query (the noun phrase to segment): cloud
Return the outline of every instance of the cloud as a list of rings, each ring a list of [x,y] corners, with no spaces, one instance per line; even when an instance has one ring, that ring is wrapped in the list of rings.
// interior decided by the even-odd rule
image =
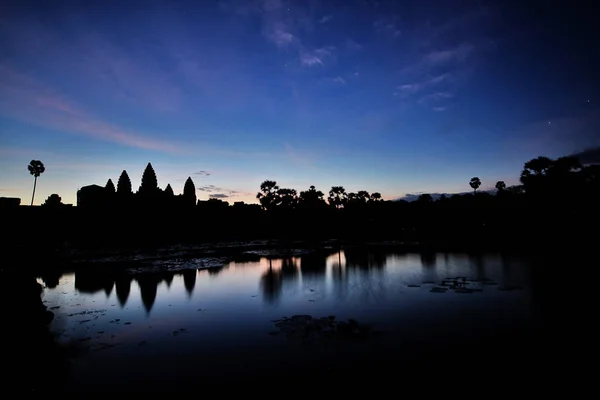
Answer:
[[[461,62],[465,60],[470,53],[474,50],[474,46],[468,43],[463,43],[453,48],[429,52],[424,58],[424,64],[427,64],[431,66],[437,66],[441,64],[446,64],[450,62]]]
[[[433,107],[433,110],[437,112],[442,112],[446,110],[447,108],[448,107],[440,106],[438,107]]]
[[[285,24],[280,22],[274,24],[270,28],[265,30],[265,36],[279,48],[287,48],[292,44],[298,42],[297,38],[293,34],[289,32]]]
[[[205,176],[209,176],[212,174],[204,170],[199,170],[201,171],[194,172],[193,175]]]
[[[454,97],[453,93],[447,92],[435,92],[424,96],[419,99],[417,103],[422,104],[433,102],[438,102],[440,101],[449,99]]]
[[[0,114],[34,125],[50,129],[88,136],[97,139],[117,143],[128,146],[148,150],[154,150],[168,153],[185,154],[184,148],[168,142],[152,138],[145,134],[139,132],[131,131],[109,123],[93,115],[52,88],[42,84],[32,77],[18,72],[0,63],[0,90],[3,94],[0,104]]]
[[[363,49],[365,47],[363,46],[357,42],[351,39],[348,39],[345,44],[346,49],[350,50],[351,51],[359,51]]]
[[[310,67],[315,66],[323,66],[325,61],[330,60],[334,58],[335,47],[331,46],[326,47],[318,48],[311,52],[304,50],[300,50],[300,60],[302,65]]]
[[[431,77],[429,76],[423,78],[422,80],[404,84],[397,87],[398,90],[406,96],[416,94],[437,85],[450,79],[450,74],[448,73],[443,74]],[[449,96],[445,97],[446,98],[452,97],[451,93]],[[424,96],[427,97],[431,96],[436,94]]]
[[[310,7],[303,7],[301,3],[292,3],[286,0],[257,0],[249,4],[227,1],[220,6],[223,10],[247,17],[256,17],[260,19],[262,34],[268,42],[272,43],[281,50],[290,51],[297,51],[301,65],[310,67],[323,65],[326,60],[333,57],[332,51],[334,47],[324,47],[313,50],[307,50],[307,46],[303,43],[300,37],[302,31],[312,31],[314,27],[314,19],[311,14]],[[330,20],[331,16],[326,15],[316,22],[322,24]]]
[[[402,33],[396,26],[394,22],[385,19],[376,20],[373,24],[375,31],[379,33],[385,34],[395,39],[401,37]]]
[[[199,191],[208,192],[221,191],[222,189],[217,187],[213,185],[202,185],[204,186],[200,186],[196,189]]]
[[[342,77],[338,76],[338,77],[333,78],[332,82],[335,83],[345,85],[346,83],[346,82]]]
[[[304,52],[300,54],[300,59],[301,65],[310,67],[314,66],[323,65],[323,61],[317,55]]]
[[[222,193],[216,193],[214,194],[210,194],[209,197],[211,199],[220,199],[229,198],[230,196],[230,195]]]
[[[198,191],[209,193],[209,198],[219,198],[232,197],[243,196],[248,195],[248,193],[242,192],[235,190],[231,190],[213,185],[204,185],[197,188]]]

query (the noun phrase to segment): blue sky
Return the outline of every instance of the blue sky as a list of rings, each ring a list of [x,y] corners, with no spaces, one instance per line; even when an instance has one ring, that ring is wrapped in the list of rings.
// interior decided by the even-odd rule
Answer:
[[[350,190],[380,191],[386,200],[421,192],[464,192],[472,175],[481,177],[483,189],[492,187],[498,179],[514,185],[525,160],[541,155],[556,157],[599,145],[600,110],[597,92],[598,47],[592,21],[555,2],[552,8],[539,1],[525,5],[483,1],[315,1],[269,0],[233,1],[58,1],[10,1],[0,9],[0,196],[17,196],[28,204],[33,180],[25,168],[31,159],[42,159],[47,169],[38,182],[36,204],[56,192],[68,203],[75,203],[77,188],[90,184],[101,184],[127,170],[136,189],[147,161],[154,165],[161,188],[170,183],[177,194],[191,175],[203,200],[216,193],[230,201],[252,201],[261,182],[267,178],[302,191],[311,184],[326,192],[335,184]]]

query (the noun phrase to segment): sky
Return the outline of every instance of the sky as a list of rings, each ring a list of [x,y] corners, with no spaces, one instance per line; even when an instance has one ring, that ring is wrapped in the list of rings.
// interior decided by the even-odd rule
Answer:
[[[201,200],[213,196],[230,201],[256,202],[255,195],[264,179],[276,180],[280,186],[304,190],[312,185],[325,192],[340,184],[350,191],[380,192],[385,200],[425,192],[452,193],[468,191],[470,177],[479,176],[483,189],[492,188],[497,180],[516,185],[524,162],[539,155],[558,157],[600,145],[600,105],[599,88],[600,52],[591,1],[358,1],[277,0],[153,1],[4,1],[0,7],[0,197],[21,197],[23,205],[30,202],[33,180],[26,168],[31,159],[40,159],[47,170],[38,180],[35,204],[41,204],[51,193],[58,193],[65,203],[76,203],[76,190],[90,184],[104,185],[110,177],[115,184],[122,170],[127,170],[136,191],[146,164],[152,162],[161,188],[170,183],[176,194],[182,192],[185,179],[191,176]]]

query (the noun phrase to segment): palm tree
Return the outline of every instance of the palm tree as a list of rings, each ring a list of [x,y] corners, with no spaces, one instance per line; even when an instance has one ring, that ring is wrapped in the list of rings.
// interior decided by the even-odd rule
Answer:
[[[34,176],[34,182],[32,198],[31,203],[31,207],[33,204],[35,194],[37,179],[41,174],[45,172],[45,168],[43,164],[40,160],[31,160],[31,161],[28,166],[28,171],[29,169],[30,174]]]
[[[498,192],[502,192],[506,189],[506,185],[504,181],[497,181],[496,185],[495,183],[495,188],[496,188]]]
[[[342,208],[348,202],[349,196],[346,192],[344,186],[333,186],[329,192],[328,201],[329,205],[337,209]]]
[[[472,177],[469,183],[470,187],[474,189],[474,194],[476,194],[477,189],[480,187],[481,183],[480,179],[477,177]]]
[[[257,192],[256,198],[259,199],[261,205],[265,210],[269,210],[278,204],[279,200],[279,194],[278,196],[279,187],[275,181],[265,180],[260,186],[261,192]]]

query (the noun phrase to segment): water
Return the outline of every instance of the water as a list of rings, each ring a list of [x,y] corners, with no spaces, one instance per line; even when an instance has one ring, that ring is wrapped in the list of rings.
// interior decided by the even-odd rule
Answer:
[[[136,387],[151,382],[159,388],[183,382],[193,384],[198,378],[215,381],[229,374],[247,375],[280,374],[300,370],[306,373],[308,364],[315,374],[343,369],[343,360],[368,355],[368,360],[391,360],[401,357],[413,359],[428,357],[458,346],[484,343],[481,352],[492,351],[516,331],[520,341],[528,336],[522,334],[531,323],[534,307],[529,283],[528,264],[522,259],[494,254],[475,256],[464,254],[399,254],[348,249],[340,252],[325,252],[284,259],[261,258],[255,262],[232,262],[221,268],[138,275],[119,273],[66,273],[44,291],[44,302],[56,315],[51,327],[60,343],[75,345],[82,351],[74,358],[67,385],[72,388]],[[278,333],[273,321],[301,314],[322,317],[335,316],[336,320],[354,319],[371,327],[374,332],[362,341],[297,340]],[[464,294],[451,289],[439,293],[430,291],[446,279],[464,276],[467,287],[477,291]],[[511,338],[510,347],[519,347]]]

